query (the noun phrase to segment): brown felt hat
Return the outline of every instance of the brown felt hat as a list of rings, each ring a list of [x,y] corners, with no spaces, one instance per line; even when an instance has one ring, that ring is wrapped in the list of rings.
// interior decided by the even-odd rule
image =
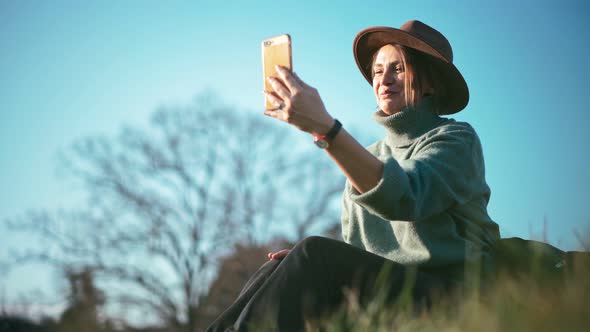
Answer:
[[[400,29],[382,26],[370,27],[359,32],[354,39],[353,51],[356,62],[364,77],[372,86],[372,76],[370,66],[374,53],[386,44],[397,44],[411,48],[429,55],[439,68],[447,85],[447,95],[445,99],[445,108],[440,110],[440,114],[454,114],[465,108],[469,100],[469,90],[463,77],[453,63],[453,54],[451,46],[447,39],[437,30],[417,20],[412,20],[402,25]]]

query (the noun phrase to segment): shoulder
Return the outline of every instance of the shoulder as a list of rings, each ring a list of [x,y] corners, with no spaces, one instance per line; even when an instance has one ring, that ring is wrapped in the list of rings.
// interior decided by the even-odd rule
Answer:
[[[462,122],[449,118],[442,118],[441,123],[423,135],[421,141],[425,142],[429,142],[441,140],[448,141],[458,141],[470,145],[479,141],[478,135],[473,127],[468,122]]]
[[[428,156],[444,156],[445,159],[454,160],[460,160],[466,158],[477,163],[483,162],[482,146],[479,137],[475,130],[469,123],[457,121],[453,119],[442,119],[441,123],[426,133],[416,142],[413,158],[425,158]]]
[[[477,174],[482,176],[485,168],[482,147],[479,137],[475,130],[469,123],[456,121],[452,119],[445,119],[445,121],[425,134],[417,145],[415,150],[414,159],[431,159],[439,161],[449,166],[454,164],[464,172],[470,169]]]

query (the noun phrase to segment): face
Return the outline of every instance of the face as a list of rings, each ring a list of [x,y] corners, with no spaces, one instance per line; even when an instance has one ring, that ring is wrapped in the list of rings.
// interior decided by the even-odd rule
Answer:
[[[406,106],[405,90],[404,87],[405,69],[403,66],[402,57],[398,50],[392,45],[385,45],[378,50],[373,66],[373,89],[376,97],[377,103],[382,112],[391,115],[396,113]]]

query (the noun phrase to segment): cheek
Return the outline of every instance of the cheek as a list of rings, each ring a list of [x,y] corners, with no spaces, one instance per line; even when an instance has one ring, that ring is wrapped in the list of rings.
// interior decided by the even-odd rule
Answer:
[[[378,92],[379,86],[378,84],[374,79],[373,84],[373,90],[375,97],[378,97]]]
[[[400,86],[403,87],[404,87],[405,83],[405,75],[403,72],[399,74],[398,73],[397,80],[398,81]]]

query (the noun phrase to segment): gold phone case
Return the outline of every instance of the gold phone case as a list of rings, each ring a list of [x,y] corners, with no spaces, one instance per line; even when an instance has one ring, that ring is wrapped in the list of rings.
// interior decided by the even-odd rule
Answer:
[[[278,75],[275,68],[276,65],[280,65],[286,67],[292,71],[291,39],[288,34],[281,34],[283,35],[276,36],[263,40],[261,45],[262,49],[263,74],[264,90],[267,91],[274,91],[271,85],[266,79],[266,77],[277,77]],[[277,106],[269,102],[265,96],[265,108],[269,110],[277,109]]]

